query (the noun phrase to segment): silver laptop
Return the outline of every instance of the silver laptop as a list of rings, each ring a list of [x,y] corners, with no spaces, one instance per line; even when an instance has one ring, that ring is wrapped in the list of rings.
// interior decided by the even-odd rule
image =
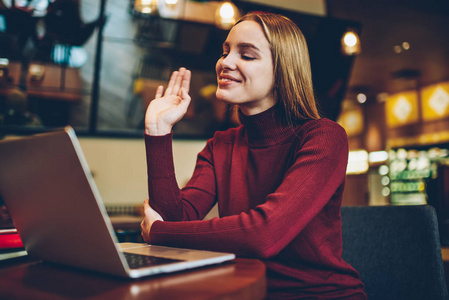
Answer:
[[[71,126],[65,129],[18,139],[0,141],[0,194],[5,203],[26,250],[30,256],[47,261],[126,277],[135,278],[157,274],[178,271],[208,265],[221,263],[235,258],[235,254],[174,248],[137,243],[118,243],[112,225],[91,174],[75,133]]]

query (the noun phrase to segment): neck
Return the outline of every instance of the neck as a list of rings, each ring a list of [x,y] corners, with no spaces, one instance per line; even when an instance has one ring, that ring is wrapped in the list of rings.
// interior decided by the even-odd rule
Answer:
[[[276,102],[274,99],[272,101],[268,101],[253,103],[249,102],[251,103],[240,104],[239,107],[243,114],[247,116],[251,116],[254,115],[259,114],[275,106]]]
[[[240,120],[245,127],[247,140],[249,144],[257,146],[264,146],[278,143],[279,141],[283,140],[293,132],[293,128],[289,126],[283,121],[281,107],[278,105],[274,105],[268,109],[257,114],[251,115],[247,115],[240,109]]]

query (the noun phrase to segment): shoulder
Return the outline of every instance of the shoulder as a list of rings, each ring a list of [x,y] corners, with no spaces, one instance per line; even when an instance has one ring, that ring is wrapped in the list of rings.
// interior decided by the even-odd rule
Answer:
[[[307,137],[315,136],[320,136],[328,138],[332,140],[340,139],[347,140],[347,135],[345,129],[339,124],[333,121],[326,118],[321,118],[316,120],[309,120],[305,122],[300,126],[296,129],[302,134],[300,135]]]
[[[297,135],[300,140],[297,151],[313,149],[313,152],[320,152],[322,156],[333,157],[340,155],[347,156],[348,150],[348,140],[346,132],[342,126],[335,122],[325,118],[323,118],[316,120],[308,120],[296,129],[298,129]]]
[[[228,129],[224,131],[219,131],[215,132],[214,136],[209,141],[209,143],[214,143],[212,144],[220,143],[229,144],[233,144],[241,140],[242,137],[244,137],[244,130],[243,126],[238,126],[240,127],[232,128]]]
[[[338,123],[326,118],[319,118],[321,119],[309,120],[305,121],[302,125],[303,126],[300,126],[302,130],[307,131],[311,131],[316,129],[320,129],[326,131],[338,132],[341,134],[347,135],[343,127],[339,124]]]
[[[200,155],[205,156],[214,156],[213,152],[214,153],[227,153],[231,151],[233,147],[236,143],[240,143],[242,134],[243,134],[243,130],[242,126],[235,128],[231,128],[224,131],[216,131],[213,137],[207,140],[206,144],[204,148],[200,153]]]

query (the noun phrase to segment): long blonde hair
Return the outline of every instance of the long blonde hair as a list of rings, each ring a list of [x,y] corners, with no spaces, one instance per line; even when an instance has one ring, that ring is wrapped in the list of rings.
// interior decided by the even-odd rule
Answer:
[[[279,103],[283,106],[285,113],[285,121],[289,124],[295,124],[305,119],[320,119],[314,95],[309,55],[306,41],[304,36],[301,31],[295,23],[286,17],[278,14],[259,12],[252,12],[243,16],[236,24],[245,21],[255,21],[261,26],[270,45],[271,49],[274,68],[275,84],[275,94]]]

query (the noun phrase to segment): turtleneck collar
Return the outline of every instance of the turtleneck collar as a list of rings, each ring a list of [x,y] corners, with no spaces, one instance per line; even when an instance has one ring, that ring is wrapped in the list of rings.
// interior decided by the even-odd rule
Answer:
[[[249,145],[254,146],[266,146],[275,144],[283,140],[293,133],[293,127],[286,124],[282,119],[282,113],[278,105],[274,105],[274,106],[265,111],[255,115],[247,116],[239,109],[239,115],[241,123],[243,124],[245,128],[246,138]]]

